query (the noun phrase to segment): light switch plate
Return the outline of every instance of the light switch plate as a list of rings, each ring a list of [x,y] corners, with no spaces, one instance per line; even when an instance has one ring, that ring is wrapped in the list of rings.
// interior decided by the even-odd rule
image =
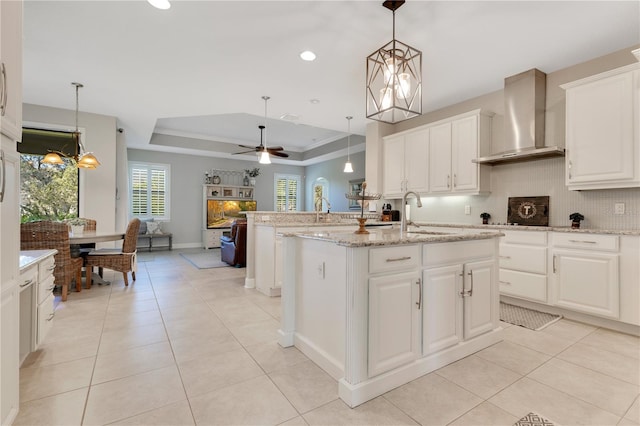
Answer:
[[[470,215],[471,213],[471,206],[469,205],[465,205],[465,215]]]
[[[623,203],[615,203],[614,206],[614,214],[619,215],[623,215],[625,212],[625,204]]]

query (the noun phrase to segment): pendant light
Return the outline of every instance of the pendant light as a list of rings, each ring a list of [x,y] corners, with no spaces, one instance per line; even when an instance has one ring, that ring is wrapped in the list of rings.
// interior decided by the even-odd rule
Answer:
[[[421,114],[422,108],[421,78],[422,72],[422,53],[414,48],[395,39],[395,11],[404,4],[404,0],[384,1],[383,6],[393,12],[393,37],[391,41],[367,57],[367,84],[366,88],[367,108],[367,118],[389,123],[397,123]]]
[[[347,161],[345,164],[344,169],[344,173],[353,173],[353,169],[352,164],[350,161],[350,122],[353,117],[351,116],[347,116],[346,118],[348,121],[348,152],[347,150],[348,156]]]
[[[266,140],[266,132],[267,110],[267,101],[271,98],[268,96],[262,96],[263,101],[264,99],[265,105],[265,114],[264,127],[265,133],[263,149],[260,153],[259,163],[262,164],[271,164],[269,153],[267,149]],[[261,138],[261,142],[262,144],[262,140]]]
[[[70,155],[56,151],[47,153],[43,159],[43,163],[57,165],[64,164],[62,157],[71,158],[75,161],[76,166],[80,168],[94,169],[101,164],[92,152],[86,152],[81,140],[81,135],[78,129],[79,101],[79,88],[83,87],[83,84],[74,82],[71,85],[75,86],[76,94],[75,128],[75,130],[72,135],[74,146],[74,155]]]

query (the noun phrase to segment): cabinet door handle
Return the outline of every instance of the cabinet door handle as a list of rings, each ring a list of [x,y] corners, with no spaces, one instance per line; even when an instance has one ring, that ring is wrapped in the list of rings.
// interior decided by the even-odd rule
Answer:
[[[506,256],[500,255],[499,258],[504,259],[511,259],[511,256]]]
[[[28,279],[30,280],[26,280],[22,285],[21,283],[20,287],[25,287],[33,283],[33,279]]]
[[[456,188],[457,184],[457,176],[455,173],[453,176],[453,187]]]
[[[553,258],[553,263],[552,261],[553,269],[553,273],[556,273],[556,255],[554,255]]]
[[[422,291],[421,279],[419,277],[415,284],[417,284],[419,288],[419,293],[418,300],[416,303],[417,306],[419,311],[421,309]]]
[[[55,270],[55,264],[51,265],[51,266],[47,268],[47,271],[51,271]]]
[[[468,272],[469,277],[470,275],[470,280],[471,286],[469,291],[468,292],[468,296],[472,296],[474,284],[473,273],[472,269],[471,271]]]
[[[509,286],[513,285],[509,282],[500,280],[499,283],[502,284],[509,285]]]
[[[576,243],[593,244],[597,244],[597,242],[596,241],[586,240],[578,240],[570,239],[569,242]]]
[[[55,312],[52,312],[48,318],[47,317],[46,321],[52,321],[55,316]]]
[[[1,63],[0,70],[2,81],[2,86],[0,96],[0,116],[4,116],[6,112],[7,97],[7,85],[6,68],[4,63]]]
[[[6,171],[5,162],[4,151],[0,149],[0,202],[2,202],[4,197],[5,191]]]
[[[571,179],[572,177],[572,161],[569,161],[568,164],[568,178]]]
[[[387,257],[386,262],[394,262],[399,261],[410,260],[411,258],[411,256],[402,256],[404,257],[392,258],[388,258]]]
[[[450,175],[447,175],[447,188],[450,188],[451,184],[450,186]]]
[[[47,292],[52,292],[54,290],[55,286],[55,284],[51,285],[47,290]]]

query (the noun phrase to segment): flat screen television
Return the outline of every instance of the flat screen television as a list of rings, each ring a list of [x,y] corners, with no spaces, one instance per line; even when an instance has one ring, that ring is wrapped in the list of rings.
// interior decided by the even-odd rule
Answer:
[[[237,200],[207,200],[207,229],[222,228],[229,228],[234,220],[238,218],[244,218],[245,216],[244,212],[249,211],[256,211],[257,201]]]

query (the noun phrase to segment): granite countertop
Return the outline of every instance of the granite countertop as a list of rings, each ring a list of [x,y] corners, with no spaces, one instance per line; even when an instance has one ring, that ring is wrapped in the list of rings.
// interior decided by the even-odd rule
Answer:
[[[27,268],[39,262],[49,256],[54,255],[58,253],[58,251],[54,249],[48,249],[46,250],[30,250],[20,251],[19,262],[19,267],[21,272]]]
[[[356,234],[352,232],[334,231],[336,232],[281,232],[280,235],[287,237],[296,237],[324,241],[347,247],[361,247],[384,246],[408,244],[439,243],[471,240],[488,239],[503,236],[501,232],[483,232],[483,231],[464,233],[464,234],[459,233],[424,231],[418,230],[414,232],[401,233],[399,229],[369,229],[369,234]]]
[[[483,229],[506,230],[531,231],[548,231],[574,233],[597,234],[626,235],[640,235],[640,230],[609,230],[584,228],[574,229],[568,226],[564,227],[544,226],[531,226],[509,225],[487,225],[475,224],[427,223],[417,222],[412,225],[420,227],[422,226],[429,227],[448,227],[468,229]]]

